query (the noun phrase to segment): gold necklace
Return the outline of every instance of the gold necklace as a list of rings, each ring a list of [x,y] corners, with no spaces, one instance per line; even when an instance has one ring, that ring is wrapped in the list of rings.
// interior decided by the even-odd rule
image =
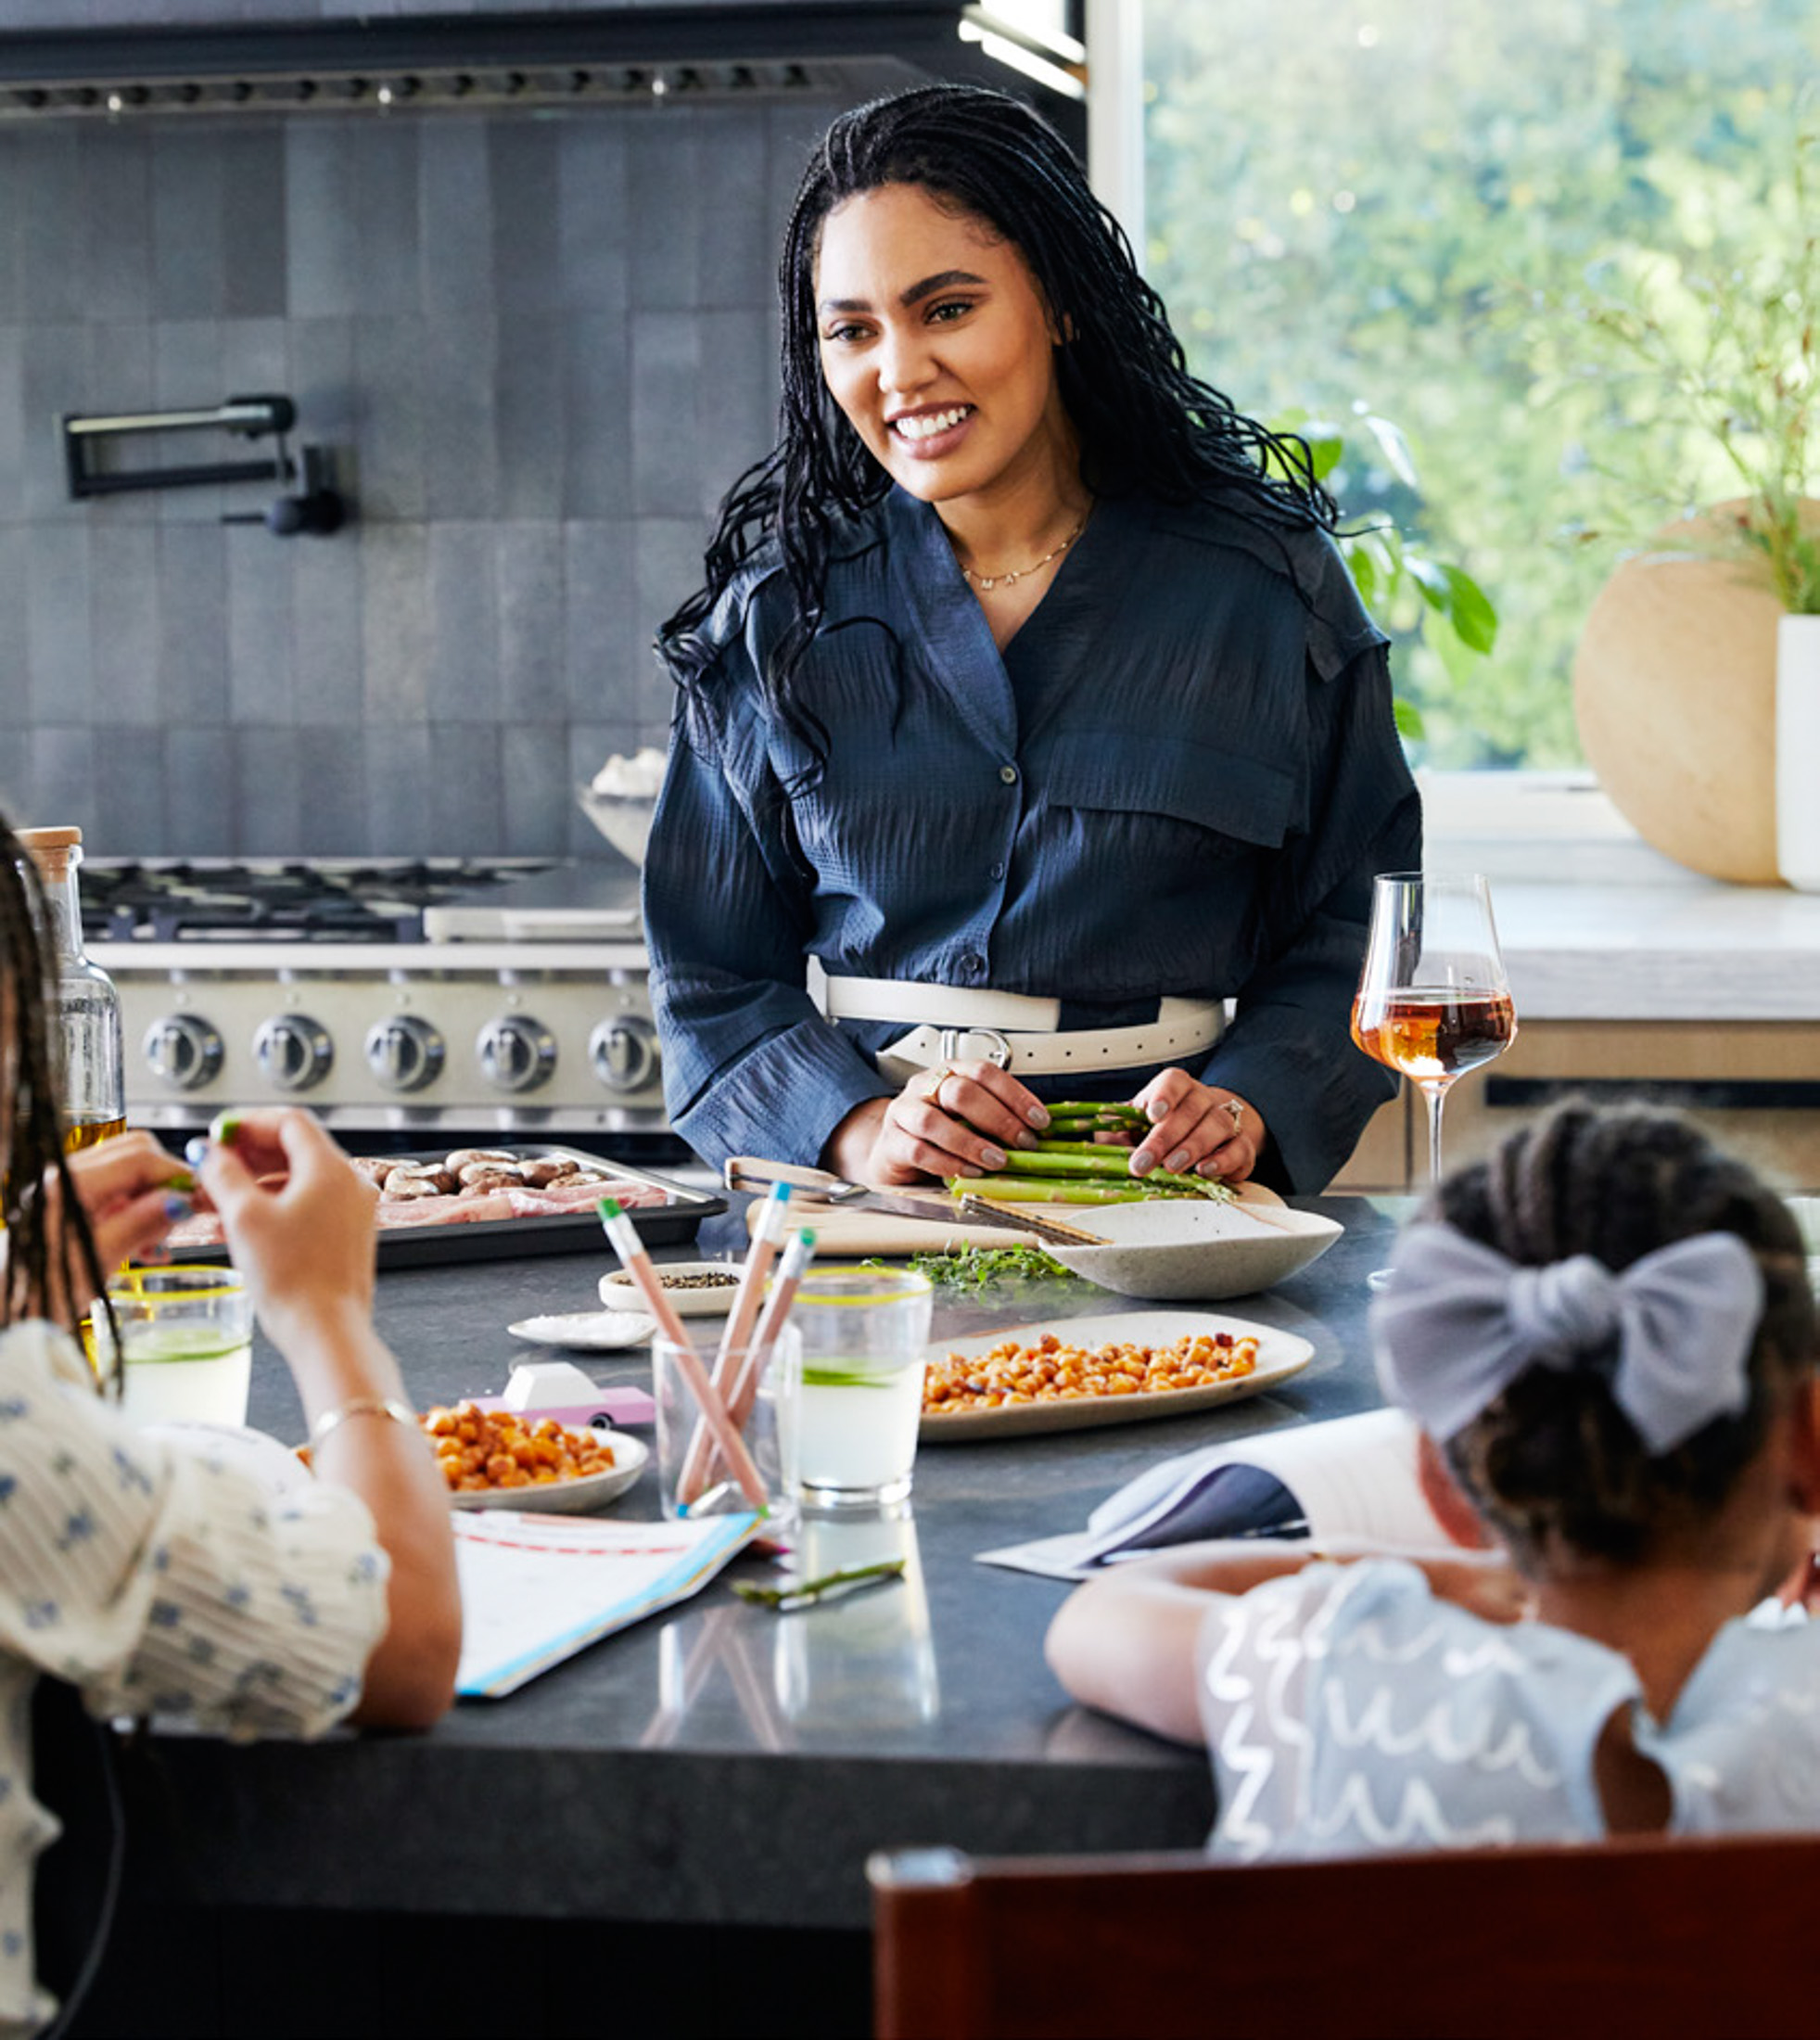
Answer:
[[[1027,567],[993,575],[982,575],[964,563],[957,561],[963,575],[984,592],[989,592],[1001,585],[1009,586],[1041,570],[1067,551],[1083,532],[1088,517],[1085,512],[1077,524],[1057,545],[1037,561]]]

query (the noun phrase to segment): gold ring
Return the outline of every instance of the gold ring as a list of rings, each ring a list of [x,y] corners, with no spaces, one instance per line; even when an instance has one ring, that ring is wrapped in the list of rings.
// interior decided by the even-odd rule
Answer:
[[[1228,1097],[1221,1102],[1221,1107],[1230,1117],[1234,1135],[1242,1129],[1245,1109],[1243,1101],[1236,1097]]]
[[[951,1065],[944,1064],[933,1069],[929,1080],[918,1094],[922,1101],[939,1106],[939,1091],[947,1077],[953,1073]]]

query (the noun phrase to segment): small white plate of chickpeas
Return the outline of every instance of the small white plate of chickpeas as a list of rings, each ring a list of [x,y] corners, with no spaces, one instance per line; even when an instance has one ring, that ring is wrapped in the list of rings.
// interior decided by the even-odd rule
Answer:
[[[1315,1352],[1310,1341],[1273,1327],[1204,1311],[1126,1312],[1048,1321],[934,1344],[928,1350],[919,1435],[923,1443],[953,1442],[1116,1424],[1190,1412],[1253,1396],[1280,1384],[1307,1366]]]
[[[429,1409],[419,1419],[450,1490],[451,1507],[467,1510],[514,1509],[534,1513],[584,1513],[599,1509],[627,1491],[636,1481],[650,1458],[648,1446],[621,1431],[564,1425],[554,1419],[462,1403]]]

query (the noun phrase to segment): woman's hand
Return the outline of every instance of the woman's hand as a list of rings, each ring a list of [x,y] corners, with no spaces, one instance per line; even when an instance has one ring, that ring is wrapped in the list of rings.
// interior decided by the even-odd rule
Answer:
[[[896,1098],[871,1100],[844,1118],[823,1150],[823,1165],[844,1178],[883,1188],[923,1183],[930,1179],[994,1174],[1003,1168],[1008,1147],[1033,1148],[1049,1112],[1021,1082],[988,1061],[945,1064],[915,1073]]]
[[[1203,1085],[1177,1066],[1164,1070],[1131,1101],[1147,1114],[1152,1124],[1132,1154],[1131,1173],[1140,1176],[1158,1167],[1177,1174],[1192,1172],[1237,1184],[1251,1178],[1266,1143],[1266,1128],[1255,1107],[1230,1091]]]
[[[286,1353],[296,1331],[325,1320],[370,1320],[375,1281],[376,1188],[352,1168],[345,1154],[311,1115],[295,1108],[253,1111],[223,1125],[199,1165],[200,1179],[222,1218],[235,1265],[247,1278],[266,1329]]]

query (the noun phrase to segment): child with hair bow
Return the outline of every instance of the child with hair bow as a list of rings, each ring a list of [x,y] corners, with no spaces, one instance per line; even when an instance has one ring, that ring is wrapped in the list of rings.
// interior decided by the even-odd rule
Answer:
[[[1366,1555],[1346,1562],[1292,1541],[1202,1544],[1112,1569],[1070,1597],[1050,1630],[1048,1658],[1074,1697],[1176,1740],[1208,1741],[1220,1797],[1210,1853],[1238,1861],[1604,1837],[1609,1834],[1820,1829],[1820,1626],[1802,1615],[1820,1486],[1815,1314],[1801,1234],[1778,1195],[1678,1116],[1568,1105],[1445,1180],[1399,1242],[1370,1322],[1382,1387],[1421,1426],[1424,1488],[1461,1549],[1456,1559]]]

